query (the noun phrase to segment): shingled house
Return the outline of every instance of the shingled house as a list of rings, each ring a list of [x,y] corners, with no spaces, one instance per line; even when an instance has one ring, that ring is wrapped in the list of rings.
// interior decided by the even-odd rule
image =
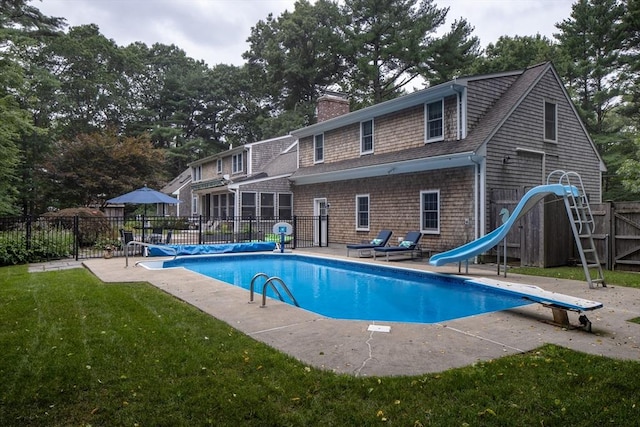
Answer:
[[[291,218],[293,211],[293,199],[288,178],[296,167],[296,143],[290,135],[251,143],[235,147],[221,153],[198,160],[189,164],[192,175],[192,213],[214,220],[240,217],[247,218],[251,217],[272,218],[278,217]]]
[[[382,229],[394,230],[394,240],[412,229],[423,233],[422,245],[433,251],[443,251],[463,244],[485,234],[500,224],[499,210],[514,205],[529,188],[544,183],[549,173],[559,169],[579,172],[592,203],[601,202],[601,174],[606,168],[577,113],[553,65],[545,63],[522,70],[461,78],[353,112],[345,110],[346,101],[331,95],[319,101],[319,122],[291,133],[298,142],[298,168],[292,176],[296,215],[327,215],[330,227],[318,227],[317,243],[356,242],[373,238]],[[526,264],[547,265],[555,263],[543,254],[558,245],[557,230],[562,227],[562,213],[552,209],[553,199],[521,220],[526,224],[509,235],[510,255],[526,259]],[[320,111],[328,111],[329,116],[321,117]],[[569,247],[571,238],[568,231],[566,241]]]

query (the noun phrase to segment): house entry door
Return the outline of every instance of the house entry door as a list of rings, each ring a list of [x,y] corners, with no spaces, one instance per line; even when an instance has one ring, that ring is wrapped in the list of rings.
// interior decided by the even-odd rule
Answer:
[[[314,245],[321,246],[328,246],[328,239],[327,202],[326,198],[315,198],[314,201],[314,216],[318,218],[318,220],[314,222]]]

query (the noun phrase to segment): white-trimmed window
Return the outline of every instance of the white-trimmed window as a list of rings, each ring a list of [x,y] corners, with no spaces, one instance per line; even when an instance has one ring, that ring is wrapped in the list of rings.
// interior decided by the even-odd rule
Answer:
[[[557,142],[557,104],[545,100],[544,105],[544,141],[550,141]]]
[[[232,155],[232,173],[239,173],[243,171],[243,153],[240,153]]]
[[[196,167],[192,167],[192,180],[195,182],[202,180],[202,166],[194,166]]]
[[[243,219],[252,218],[256,217],[256,193],[252,192],[242,192],[241,197],[241,215]]]
[[[291,220],[293,211],[292,200],[292,194],[288,193],[278,193],[278,216],[280,220]]]
[[[438,234],[440,231],[440,203],[439,190],[428,190],[420,192],[421,232],[427,234]]]
[[[273,219],[275,215],[275,193],[260,193],[260,217],[263,219]]]
[[[369,194],[363,195],[356,195],[356,231],[369,231],[370,205]]]
[[[444,139],[443,128],[444,130],[444,99],[426,104],[425,113],[426,133],[425,137],[427,142],[439,141]]]
[[[217,159],[216,166],[217,173],[220,174],[222,173],[222,159]]]
[[[361,122],[360,128],[361,142],[360,150],[361,154],[368,154],[373,153],[374,149],[373,119]]]
[[[198,198],[197,196],[193,196],[192,199],[192,205],[191,210],[194,215],[198,214]]]
[[[314,135],[314,163],[319,163],[324,161],[324,134],[317,134],[319,135]]]

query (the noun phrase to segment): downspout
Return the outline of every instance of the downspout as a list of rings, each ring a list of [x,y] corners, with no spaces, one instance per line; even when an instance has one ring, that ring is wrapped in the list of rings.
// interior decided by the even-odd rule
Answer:
[[[484,235],[485,227],[485,207],[486,205],[484,179],[482,172],[482,162],[475,160],[479,157],[475,153],[469,156],[469,160],[474,164],[474,202],[474,240]]]

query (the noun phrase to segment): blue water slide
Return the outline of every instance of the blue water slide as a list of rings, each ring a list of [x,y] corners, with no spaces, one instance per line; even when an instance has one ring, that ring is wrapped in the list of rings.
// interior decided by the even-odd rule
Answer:
[[[528,191],[519,202],[505,223],[491,232],[476,240],[451,250],[434,255],[430,258],[429,263],[435,266],[441,266],[448,263],[459,262],[464,261],[483,253],[500,243],[515,223],[541,200],[545,197],[552,194],[563,197],[566,197],[572,194],[576,197],[578,196],[578,191],[576,187],[556,184],[537,186]]]

